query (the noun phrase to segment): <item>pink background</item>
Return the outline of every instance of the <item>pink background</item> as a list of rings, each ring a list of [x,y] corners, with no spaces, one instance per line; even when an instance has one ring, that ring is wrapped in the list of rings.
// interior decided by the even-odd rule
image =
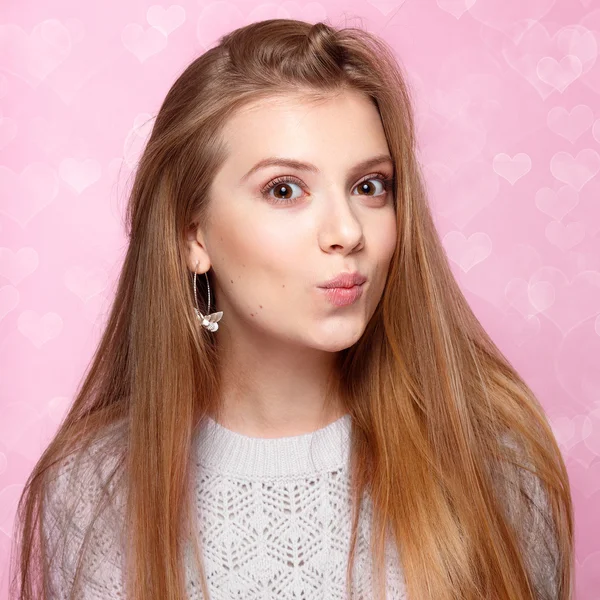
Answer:
[[[126,246],[123,217],[132,172],[164,96],[180,72],[222,34],[252,21],[280,17],[362,26],[388,40],[405,66],[415,93],[420,150],[438,228],[459,283],[481,321],[538,396],[548,414],[569,469],[576,511],[577,600],[600,599],[600,218],[600,1],[587,0],[374,0],[370,2],[277,3],[181,1],[174,5],[125,0],[96,2],[3,0],[0,10],[0,468],[0,598],[7,598],[8,556],[16,504],[28,474],[66,412],[101,334]]]

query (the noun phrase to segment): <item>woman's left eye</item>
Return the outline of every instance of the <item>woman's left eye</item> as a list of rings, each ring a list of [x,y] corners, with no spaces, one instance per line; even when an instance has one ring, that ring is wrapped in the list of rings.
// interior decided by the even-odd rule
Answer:
[[[299,179],[289,176],[285,176],[274,179],[262,188],[261,192],[264,197],[270,196],[273,199],[275,204],[291,204],[298,196],[289,196],[292,191],[290,184],[296,185],[302,189],[302,183]],[[394,178],[380,173],[375,173],[364,178],[354,187],[360,189],[364,194],[359,192],[357,195],[371,195],[375,197],[385,195],[394,183]],[[376,181],[380,184],[380,189],[379,193],[369,194],[369,190],[377,187],[369,182]],[[280,192],[284,190],[285,197],[281,198],[271,196],[273,190]]]

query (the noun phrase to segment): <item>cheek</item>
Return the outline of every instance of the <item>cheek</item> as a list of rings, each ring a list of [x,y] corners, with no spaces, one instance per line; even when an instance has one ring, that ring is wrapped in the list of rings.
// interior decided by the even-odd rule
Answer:
[[[371,246],[378,259],[383,262],[391,260],[396,247],[398,233],[397,232],[398,227],[396,221],[396,215],[392,208],[387,214],[378,216],[384,217],[374,222],[371,231]]]
[[[213,243],[220,262],[233,263],[243,271],[244,269],[257,268],[279,272],[283,269],[289,269],[295,264],[297,268],[305,253],[298,233],[290,230],[289,226],[266,221],[255,215],[247,214],[224,217],[217,221],[220,225],[214,228],[212,234]]]
[[[382,236],[382,241],[385,253],[387,254],[388,260],[390,260],[394,253],[397,244],[398,232],[398,227],[396,221],[395,214],[394,219],[390,221],[389,226]]]
[[[301,265],[307,249],[303,236],[297,227],[289,223],[279,222],[277,220],[255,219],[252,224],[249,234],[244,237],[249,238],[247,251],[249,256],[252,256],[257,265],[262,267],[265,271],[269,271],[277,275],[295,270]]]

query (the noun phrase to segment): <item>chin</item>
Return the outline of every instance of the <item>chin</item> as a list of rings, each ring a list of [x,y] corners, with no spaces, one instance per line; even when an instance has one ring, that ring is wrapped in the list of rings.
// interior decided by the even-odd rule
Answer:
[[[362,336],[364,332],[364,327],[350,331],[344,331],[344,326],[337,330],[323,333],[319,340],[315,339],[313,340],[314,346],[324,351],[331,352],[338,352],[354,345]]]

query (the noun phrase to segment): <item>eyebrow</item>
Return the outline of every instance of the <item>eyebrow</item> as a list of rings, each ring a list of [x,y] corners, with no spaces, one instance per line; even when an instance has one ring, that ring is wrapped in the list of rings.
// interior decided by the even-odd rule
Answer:
[[[259,161],[242,177],[241,181],[244,182],[254,173],[260,169],[272,166],[282,166],[298,170],[315,173],[320,173],[319,169],[314,164],[299,161],[294,159],[290,159],[279,157],[269,157]],[[366,170],[386,162],[393,162],[392,158],[387,154],[379,154],[358,163],[350,170],[351,176],[361,171]]]

